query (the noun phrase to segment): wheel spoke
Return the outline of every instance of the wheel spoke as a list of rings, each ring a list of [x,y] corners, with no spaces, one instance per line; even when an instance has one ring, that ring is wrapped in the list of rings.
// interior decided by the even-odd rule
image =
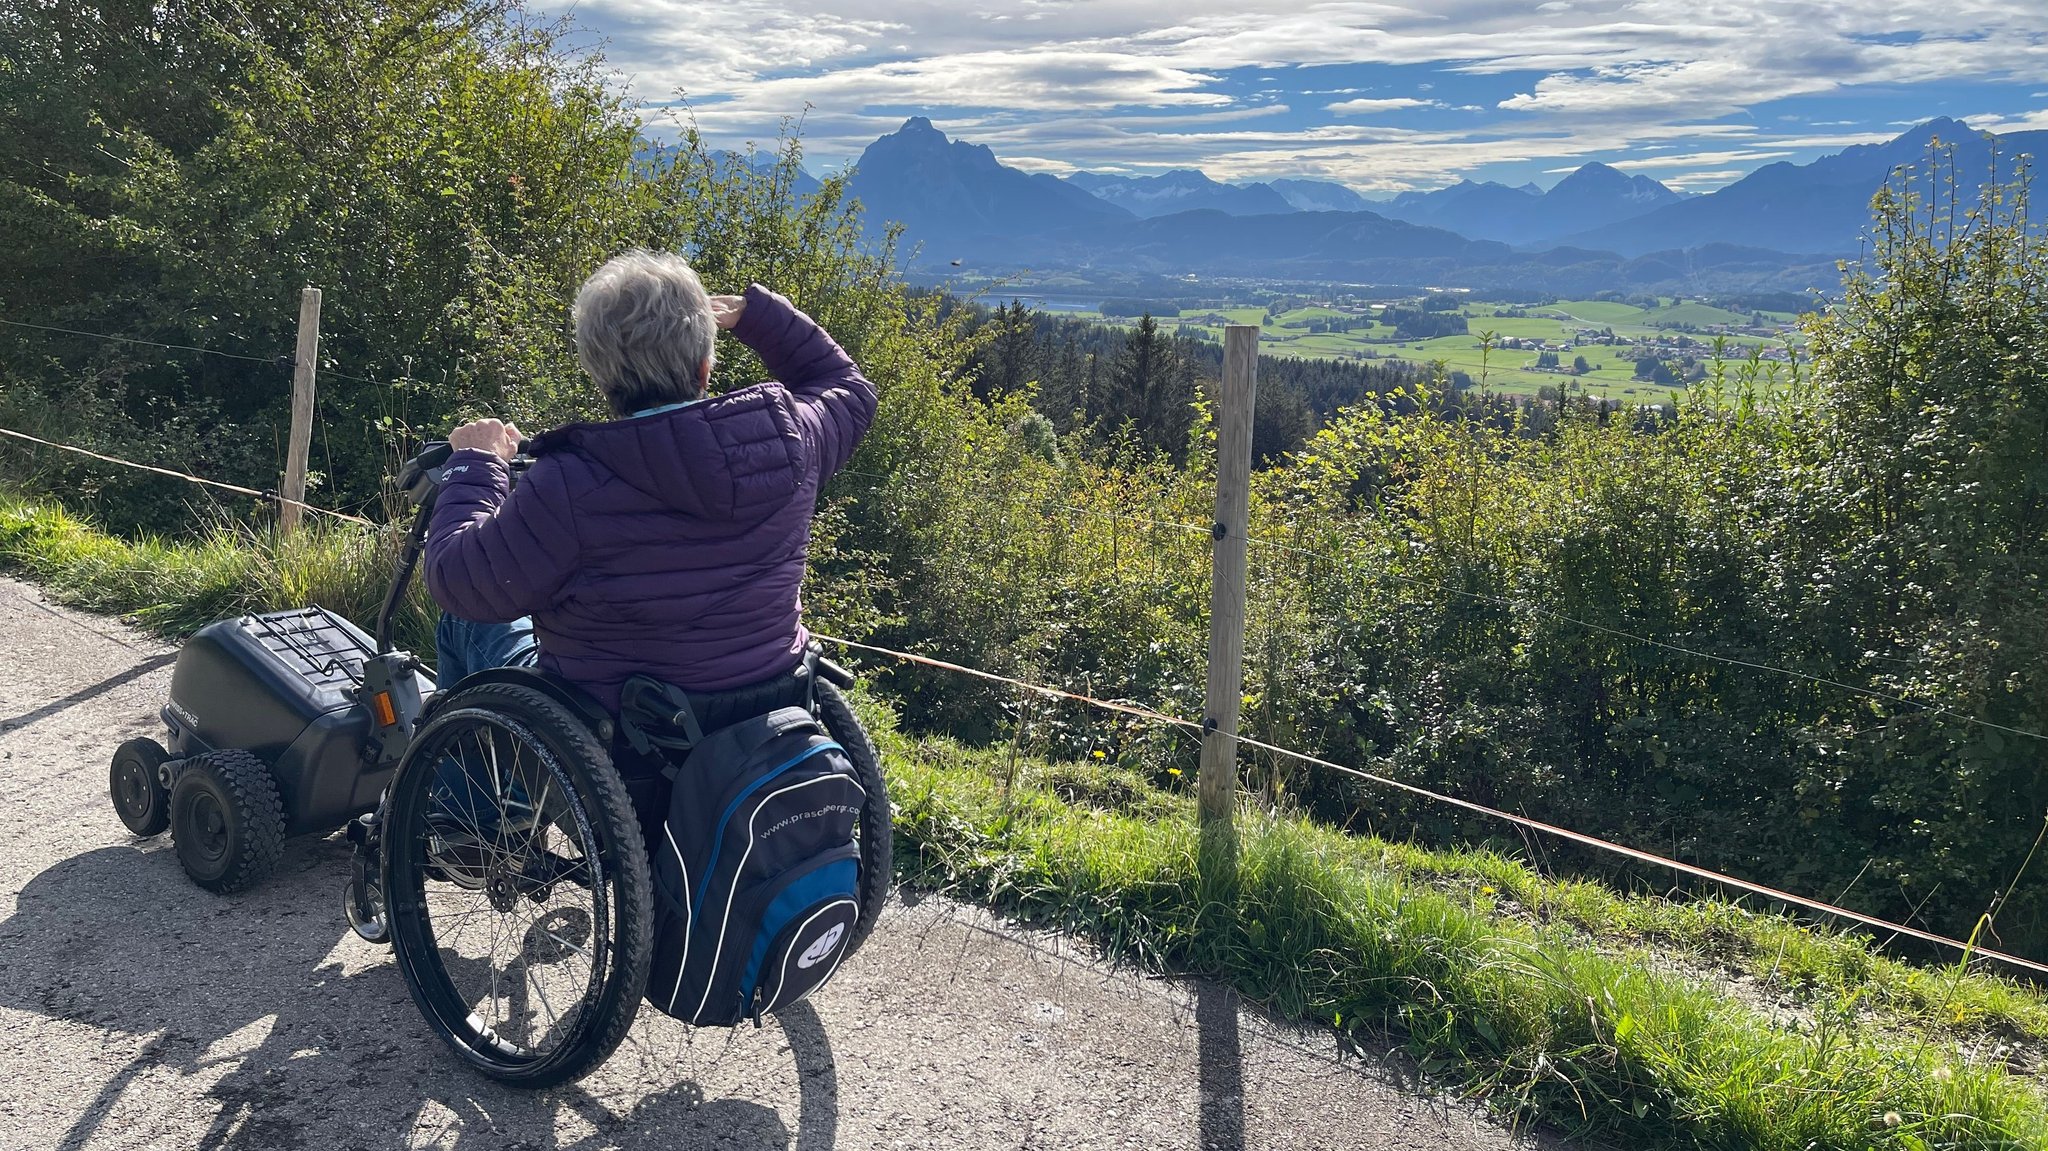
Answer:
[[[394,886],[417,893],[394,920],[394,937],[425,943],[425,961],[404,966],[429,1012],[489,1066],[519,1067],[564,1056],[595,1034],[617,1035],[608,1027],[594,1032],[588,1018],[613,978],[612,878],[595,845],[617,835],[621,812],[595,802],[575,763],[564,764],[559,747],[493,715],[457,708],[439,721],[431,721],[398,793],[394,793],[393,813],[407,825],[386,842],[402,847],[392,861]]]

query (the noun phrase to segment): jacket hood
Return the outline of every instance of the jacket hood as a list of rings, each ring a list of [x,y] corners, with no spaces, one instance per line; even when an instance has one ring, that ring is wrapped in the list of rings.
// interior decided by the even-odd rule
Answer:
[[[577,451],[664,507],[702,519],[750,523],[765,518],[786,504],[801,488],[808,474],[805,448],[792,414],[789,396],[779,384],[765,382],[675,410],[619,420],[565,425],[537,437],[533,447],[538,456],[566,449]]]

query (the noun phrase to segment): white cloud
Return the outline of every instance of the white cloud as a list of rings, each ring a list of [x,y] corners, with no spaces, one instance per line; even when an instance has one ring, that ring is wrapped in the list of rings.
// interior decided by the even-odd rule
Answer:
[[[1610,166],[1624,171],[1682,168],[1694,168],[1704,164],[1729,164],[1736,163],[1754,165],[1795,155],[1791,150],[1730,150],[1713,152],[1699,152],[1613,161]]]
[[[1326,111],[1340,116],[1366,114],[1387,111],[1441,106],[1434,101],[1408,97],[1387,98],[1359,98],[1326,105]]]
[[[1062,175],[1081,170],[1077,165],[1064,160],[1013,154],[1002,157],[1003,164],[1028,172],[1044,172],[1056,175]]]
[[[1840,96],[1868,83],[1901,87],[1965,77],[1975,84],[2029,82],[2048,74],[2048,3],[2005,0],[1556,0],[1533,10],[1526,0],[1434,0],[1431,4],[1329,0],[1248,5],[1231,0],[1014,0],[993,19],[954,0],[818,0],[800,6],[768,0],[581,0],[577,18],[611,33],[610,57],[644,97],[688,93],[697,123],[720,142],[773,137],[781,119],[810,109],[804,132],[815,153],[845,157],[913,112],[931,113],[948,131],[1045,164],[1199,164],[1221,179],[1315,172],[1386,190],[1498,163],[1560,163],[1675,140],[1702,161],[1687,178],[1700,183],[1751,160],[1705,161],[1718,148],[1760,153],[1807,147],[1735,118],[1775,99]],[[1312,123],[1301,130],[1244,134],[1240,120],[1257,104],[1226,77],[1235,68],[1302,81],[1323,65],[1424,65],[1477,77],[1536,73],[1484,112],[1455,98],[1375,97],[1354,87],[1302,86],[1285,98],[1338,97],[1322,111],[1332,119],[1408,110],[1426,127],[1460,107],[1462,131],[1409,133]],[[2044,125],[2038,112],[1979,119],[2002,130]],[[1807,126],[1806,132],[1854,127],[1838,121]]]
[[[1739,179],[1748,173],[1748,169],[1737,169],[1699,171],[1664,177],[1661,182],[1675,191],[1689,192],[1696,191],[1708,191]]]
[[[2048,130],[2048,109],[2013,115],[1998,115],[1990,114],[1960,117],[1973,128],[1997,133]]]

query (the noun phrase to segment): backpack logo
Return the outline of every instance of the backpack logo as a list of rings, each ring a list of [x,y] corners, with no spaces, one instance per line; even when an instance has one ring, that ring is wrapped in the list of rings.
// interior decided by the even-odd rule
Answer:
[[[846,924],[840,923],[835,925],[800,956],[797,962],[798,969],[809,969],[825,959],[831,954],[844,934]]]

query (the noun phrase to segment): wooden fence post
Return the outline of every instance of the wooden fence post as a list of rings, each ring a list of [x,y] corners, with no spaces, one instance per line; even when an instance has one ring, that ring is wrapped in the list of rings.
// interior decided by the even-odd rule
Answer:
[[[309,286],[302,290],[293,382],[292,418],[278,520],[281,531],[288,533],[296,530],[302,519],[310,441],[315,404],[316,370],[320,335],[321,289]]]
[[[1210,632],[1203,739],[1198,786],[1202,832],[1201,868],[1208,899],[1228,899],[1235,888],[1238,846],[1234,824],[1238,781],[1236,751],[1242,698],[1251,448],[1260,326],[1232,325],[1226,328],[1223,372],[1215,408],[1217,440],[1215,509]]]

